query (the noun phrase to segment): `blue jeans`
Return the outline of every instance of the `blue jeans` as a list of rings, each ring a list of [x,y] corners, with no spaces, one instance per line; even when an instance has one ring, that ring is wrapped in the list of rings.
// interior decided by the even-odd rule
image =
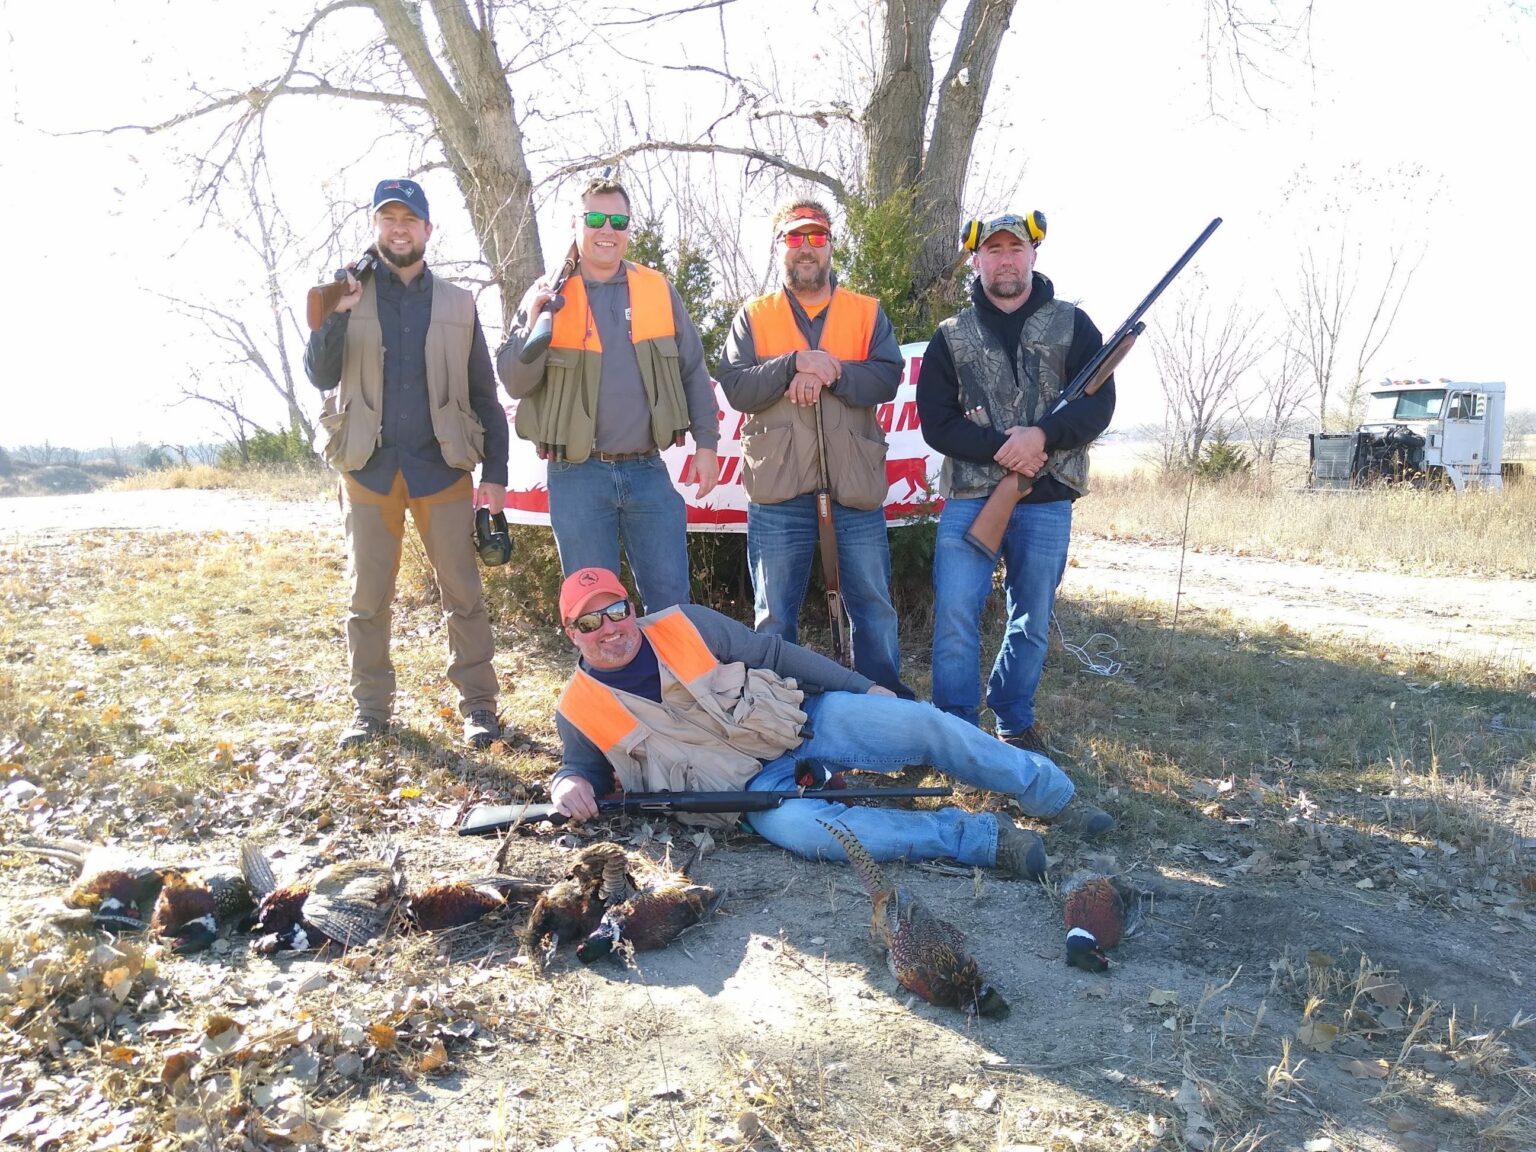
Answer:
[[[1007,618],[1006,630],[987,682],[987,702],[996,715],[997,733],[1005,737],[1026,731],[1035,721],[1034,700],[1044,663],[1055,593],[1065,569],[1072,518],[1072,502],[1064,500],[1037,504],[1021,503],[1014,508],[1002,547]],[[934,566],[934,621],[932,647],[932,700],[937,707],[974,725],[980,724],[980,615],[993,585],[994,562],[964,540],[964,535],[983,507],[984,499],[946,500],[938,526]]]
[[[798,747],[769,762],[748,785],[748,791],[795,789],[796,762],[810,759],[831,769],[850,768],[894,774],[912,765],[929,764],[958,781],[986,790],[1014,795],[1026,812],[1046,819],[1058,814],[1076,791],[1070,780],[1049,758],[999,742],[977,728],[921,702],[876,695],[830,692],[805,699],[812,736]],[[951,858],[965,865],[990,867],[996,862],[997,816],[954,808],[915,811],[806,799],[786,801],[776,809],[745,814],[750,825],[767,840],[806,859],[845,860],[841,846],[817,821],[835,822],[852,831],[877,860]]]
[[[592,565],[619,572],[621,539],[646,614],[690,600],[685,504],[659,455],[608,463],[592,457],[579,464],[551,461],[547,467],[550,516],[564,575]]]
[[[841,591],[852,628],[853,667],[859,673],[909,700],[914,694],[901,682],[897,616],[890,599],[890,553],[883,509],[860,511],[833,503]],[[747,553],[754,591],[756,631],[798,643],[798,618],[807,587],[819,534],[814,495],[805,494],[777,504],[749,503]]]

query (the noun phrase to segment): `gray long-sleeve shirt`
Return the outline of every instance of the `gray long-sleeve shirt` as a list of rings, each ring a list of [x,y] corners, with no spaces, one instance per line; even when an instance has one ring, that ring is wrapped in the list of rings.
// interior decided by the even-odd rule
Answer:
[[[806,692],[846,691],[864,693],[874,686],[874,682],[819,654],[769,634],[760,634],[709,608],[692,604],[678,606],[698,630],[707,647],[721,663],[742,662],[750,668],[768,669],[785,678],[793,678]],[[591,783],[597,796],[611,793],[616,785],[612,769],[602,751],[573,724],[557,712],[556,725],[563,744],[563,762],[551,785],[569,775],[581,775]],[[651,666],[656,662],[648,640],[642,639],[642,650],[627,668],[611,673],[581,667],[600,681],[628,691],[640,687],[624,672],[648,656]],[[644,692],[649,698],[660,703],[659,678],[651,691]]]
[[[630,302],[626,263],[610,281],[584,280],[588,303],[602,346],[602,366],[593,450],[609,453],[634,453],[672,446],[654,444],[650,409],[630,333]],[[668,284],[691,435],[697,448],[718,449],[719,417],[712,384],[704,359],[701,339],[675,288]],[[528,317],[519,312],[496,358],[498,374],[509,395],[516,400],[528,396],[542,384],[546,358],[543,354],[527,365],[518,358],[531,326]]]
[[[386,263],[379,262],[374,273],[375,295],[384,344],[381,443],[369,461],[351,475],[366,488],[382,494],[389,491],[397,471],[402,473],[411,497],[424,497],[447,489],[464,474],[445,463],[433,426],[426,380],[425,343],[432,310],[433,274],[426,268],[407,286]],[[485,430],[481,481],[505,486],[508,475],[509,430],[506,414],[499,401],[485,338],[477,315],[468,365],[469,403]],[[309,339],[303,364],[314,387],[327,391],[339,386],[350,312],[333,313]]]
[[[735,317],[716,373],[729,404],[745,414],[765,411],[783,398],[795,372],[795,352],[760,360],[745,307]],[[827,390],[852,407],[872,407],[895,398],[905,364],[891,324],[883,310],[878,308],[867,360],[844,361],[842,377]],[[830,305],[812,321],[794,295],[787,293],[798,327],[812,349],[818,347]]]

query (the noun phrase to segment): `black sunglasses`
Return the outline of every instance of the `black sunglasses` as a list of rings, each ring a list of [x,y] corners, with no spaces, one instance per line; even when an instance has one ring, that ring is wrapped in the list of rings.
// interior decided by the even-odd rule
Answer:
[[[611,223],[612,228],[617,231],[626,231],[632,217],[625,213],[606,213],[595,211],[587,211],[582,218],[587,228],[596,229],[600,228],[606,223]]]
[[[586,635],[598,631],[602,626],[604,619],[617,623],[628,618],[631,613],[631,603],[625,599],[615,602],[601,609],[580,615],[571,622],[573,627],[580,633]]]

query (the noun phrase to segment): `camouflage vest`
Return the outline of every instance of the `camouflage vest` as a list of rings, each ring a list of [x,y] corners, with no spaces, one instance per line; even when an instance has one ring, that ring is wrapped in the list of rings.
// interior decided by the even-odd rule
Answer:
[[[1017,357],[1023,379],[1016,379],[1007,352],[993,333],[980,323],[974,306],[940,323],[959,378],[961,406],[968,411],[981,406],[990,418],[981,421],[1001,431],[1015,425],[1031,426],[1047,415],[1070,380],[1066,377],[1066,359],[1073,339],[1075,306],[1052,298],[1024,322]],[[941,479],[941,493],[947,498],[987,497],[1006,474],[1000,465],[945,458]],[[1051,454],[1046,472],[1081,495],[1088,492],[1088,451],[1084,447]]]

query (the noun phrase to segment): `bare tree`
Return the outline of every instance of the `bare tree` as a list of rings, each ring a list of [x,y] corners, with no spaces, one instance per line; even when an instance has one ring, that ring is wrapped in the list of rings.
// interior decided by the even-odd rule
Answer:
[[[266,384],[286,406],[288,428],[299,430],[308,443],[314,440],[314,424],[304,403],[312,389],[300,387],[291,357],[303,347],[304,335],[288,301],[301,245],[272,194],[264,152],[251,157],[231,157],[234,179],[245,194],[240,215],[235,215],[232,197],[223,198],[217,210],[236,239],[256,258],[261,277],[255,315],[240,307],[188,300],[174,295],[162,295],[174,310],[196,322],[228,351],[223,364],[235,374],[211,382],[202,371],[193,372],[193,382],[181,389],[182,399],[207,403],[221,412],[244,459],[249,432],[262,426],[245,414],[250,410],[241,383],[251,374]]]
[[[1205,280],[1198,277],[1180,293],[1171,320],[1157,322],[1153,329],[1153,351],[1167,405],[1162,443],[1165,466],[1190,467],[1196,464],[1207,439],[1225,428],[1237,411],[1238,385],[1267,349],[1269,339],[1236,300],[1218,315],[1209,305]]]
[[[728,93],[722,113],[690,138],[654,139],[625,103],[627,144],[552,164],[523,133],[531,119],[557,116],[539,102],[532,79],[555,60],[568,64],[578,45],[596,39],[612,50],[618,34],[638,24],[675,19],[709,19],[734,0],[681,0],[676,8],[632,17],[609,10],[599,22],[577,8],[522,0],[326,0],[294,34],[286,61],[264,80],[213,94],[175,117],[154,124],[121,126],[159,133],[196,120],[225,118],[214,145],[199,164],[194,197],[216,199],[242,146],[260,132],[273,102],[295,96],[371,103],[420,142],[418,169],[448,167],[463,195],[492,283],[501,290],[504,319],[544,264],[534,209],[539,187],[608,162],[649,152],[729,157],[825,188],[843,204],[856,195],[877,204],[899,191],[915,192],[918,239],[912,295],[922,298],[956,269],[955,242],[972,153],[988,98],[997,56],[1018,0],[965,0],[957,24],[943,26],[944,0],[882,0],[872,81],[860,114],[851,100],[813,107],[790,101],[732,71],[722,30],[719,65],[645,63],[648,68],[685,72]],[[1242,89],[1267,51],[1289,49],[1276,28],[1304,29],[1310,0],[1268,0],[1264,20],[1245,16],[1253,0],[1206,0],[1208,51],[1219,42],[1233,56]],[[368,12],[376,19],[377,36],[368,44],[347,43],[341,13]],[[771,128],[811,123],[843,127],[855,143],[846,149],[820,130],[809,154],[801,134]],[[555,86],[576,103],[582,98],[568,67]],[[547,175],[536,185],[529,166],[531,149]],[[942,81],[933,83],[942,52],[949,52]],[[845,161],[857,155],[864,163],[850,172]],[[571,133],[559,133],[553,147],[565,147]],[[517,45],[509,55],[498,44]]]
[[[1258,459],[1269,470],[1273,470],[1281,442],[1301,434],[1306,417],[1304,409],[1311,383],[1306,371],[1306,363],[1288,330],[1286,335],[1269,343],[1271,358],[1267,363],[1262,361],[1254,373],[1259,383],[1258,388],[1240,397],[1235,407],[1236,418]]]

